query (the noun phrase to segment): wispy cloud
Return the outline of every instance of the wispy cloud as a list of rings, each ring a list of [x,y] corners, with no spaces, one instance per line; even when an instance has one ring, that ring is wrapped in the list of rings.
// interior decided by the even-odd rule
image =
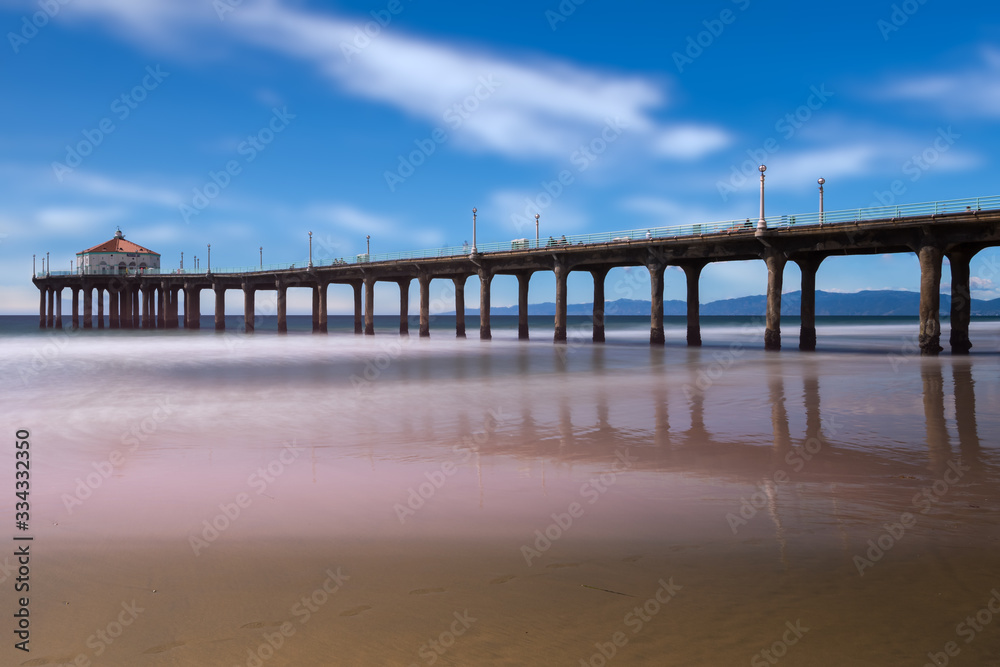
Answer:
[[[354,46],[356,24],[346,18],[310,11],[274,0],[245,0],[220,20],[209,3],[183,0],[76,0],[66,15],[106,22],[119,35],[148,46],[171,50],[183,57],[182,36],[210,31],[237,43],[248,44],[307,62],[339,92],[389,106],[455,134],[456,144],[468,149],[493,152],[512,158],[539,157],[562,159],[612,118],[651,141],[638,143],[663,158],[694,160],[727,144],[725,131],[705,125],[665,126],[653,116],[669,102],[665,81],[643,76],[604,71],[542,57],[502,57],[480,49],[424,39],[393,29],[378,34],[358,52],[345,55],[345,47]]]
[[[985,46],[980,49],[980,62],[975,66],[954,71],[930,73],[906,78],[882,87],[876,96],[883,99],[907,101],[918,101],[936,109],[942,109],[954,117],[976,117],[995,118],[1000,117],[1000,49]]]

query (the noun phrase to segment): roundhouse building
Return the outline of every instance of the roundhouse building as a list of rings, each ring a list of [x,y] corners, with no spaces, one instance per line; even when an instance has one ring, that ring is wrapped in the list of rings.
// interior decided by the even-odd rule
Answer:
[[[111,240],[77,253],[77,273],[90,275],[127,274],[132,275],[160,268],[160,254],[125,239],[120,228]]]

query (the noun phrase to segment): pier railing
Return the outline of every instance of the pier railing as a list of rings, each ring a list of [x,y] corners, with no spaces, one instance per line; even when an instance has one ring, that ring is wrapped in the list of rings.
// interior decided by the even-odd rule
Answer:
[[[718,234],[727,235],[755,232],[759,218],[744,219],[636,229],[535,239],[525,238],[476,245],[477,254],[525,251],[583,245],[614,245],[668,238],[695,237]],[[883,206],[765,217],[768,230],[845,223],[1000,209],[1000,196],[988,196],[889,206]],[[468,256],[473,248],[463,245],[420,250],[361,255],[314,261],[314,267],[342,266],[404,260]],[[146,269],[140,275],[174,275],[237,274],[306,269],[309,262],[300,262],[220,268],[174,269]],[[37,277],[79,275],[69,271],[38,272]]]

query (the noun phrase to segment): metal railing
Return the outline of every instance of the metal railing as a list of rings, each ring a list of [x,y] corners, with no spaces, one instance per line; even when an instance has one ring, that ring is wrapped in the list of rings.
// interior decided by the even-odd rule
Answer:
[[[629,230],[544,238],[538,240],[525,238],[477,245],[477,254],[505,253],[543,249],[557,249],[570,246],[606,245],[611,246],[660,239],[713,235],[752,234],[756,231],[758,218],[743,219],[635,229]],[[880,220],[892,220],[909,217],[961,213],[1000,209],[1000,196],[989,196],[890,206],[872,207],[790,215],[766,216],[765,221],[769,230]],[[352,258],[339,258],[315,261],[314,267],[343,266],[415,259],[446,258],[468,256],[472,250],[468,245],[421,250],[359,255]],[[147,269],[139,275],[182,275],[237,274],[308,269],[308,262],[301,262],[206,269]],[[83,274],[66,271],[39,272],[37,277],[79,275]],[[136,275],[134,271],[127,276]]]

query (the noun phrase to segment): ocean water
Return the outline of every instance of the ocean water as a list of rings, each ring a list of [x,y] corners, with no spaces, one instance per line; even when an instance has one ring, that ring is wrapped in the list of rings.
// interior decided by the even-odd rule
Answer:
[[[204,317],[201,331],[38,331],[36,317],[0,317],[0,394],[7,433],[28,430],[31,450],[30,534],[34,537],[33,651],[8,664],[67,664],[78,657],[115,665],[538,664],[594,665],[849,664],[1000,664],[1000,321],[974,320],[972,356],[920,358],[914,318],[819,318],[819,351],[797,351],[797,321],[785,317],[783,352],[763,351],[763,322],[754,318],[705,318],[702,349],[684,346],[684,318],[667,319],[667,346],[649,347],[647,318],[611,318],[605,344],[590,343],[588,318],[570,318],[570,343],[551,344],[551,318],[531,318],[532,341],[517,342],[516,318],[493,317],[493,341],[479,341],[477,318],[467,318],[469,339],[454,339],[452,318],[435,318],[430,339],[397,335],[398,317],[378,317],[376,337],[354,336],[352,318],[332,317],[329,335],[312,335],[309,318],[290,318],[290,335],[278,336],[266,320],[251,337],[238,332],[239,317],[221,334]],[[4,469],[3,516],[14,537],[14,449],[7,446],[0,461]],[[113,628],[123,603],[144,609],[130,626]]]

